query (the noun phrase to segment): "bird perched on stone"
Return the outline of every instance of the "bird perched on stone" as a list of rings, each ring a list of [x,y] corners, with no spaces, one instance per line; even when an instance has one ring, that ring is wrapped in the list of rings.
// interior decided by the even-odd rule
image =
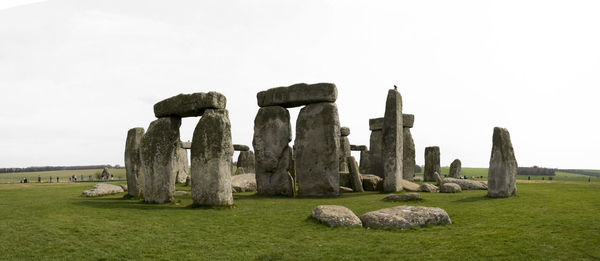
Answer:
[[[394,85],[394,88],[397,92],[397,87],[398,86]]]

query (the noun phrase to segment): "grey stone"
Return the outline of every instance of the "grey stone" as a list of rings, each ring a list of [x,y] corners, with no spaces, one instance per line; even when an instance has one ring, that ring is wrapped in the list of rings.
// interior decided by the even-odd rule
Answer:
[[[232,177],[232,188],[233,192],[249,192],[256,191],[257,189],[256,176],[252,173],[248,173],[250,174],[246,174],[236,175]]]
[[[424,183],[419,186],[419,191],[424,192],[438,192],[439,190],[440,189],[436,186],[428,183]]]
[[[347,208],[342,206],[330,205],[321,205],[314,208],[311,212],[311,217],[331,227],[339,227],[360,226],[362,225],[361,221],[352,211]]]
[[[192,143],[190,142],[181,142],[181,148],[186,149],[191,149]]]
[[[202,116],[206,109],[224,109],[226,106],[226,97],[220,93],[214,92],[207,93],[180,94],[176,96],[166,99],[154,105],[154,113],[157,118],[166,117],[187,117]]]
[[[236,175],[251,173],[255,173],[255,157],[254,152],[250,151],[240,151],[237,162],[236,163],[237,170],[236,171]]]
[[[195,128],[192,143],[192,153],[191,157],[192,165],[192,184],[191,189],[193,202],[197,205],[220,206],[232,205],[233,201],[231,179],[233,148],[231,134],[231,126],[227,110],[221,110],[207,109]]]
[[[406,128],[413,128],[414,124],[414,115],[412,114],[403,114],[403,127]]]
[[[382,159],[384,167],[384,177],[383,192],[396,192],[402,190],[403,152],[403,132],[402,97],[398,91],[392,89],[388,91],[383,128],[383,144]]]
[[[388,227],[393,228],[404,229],[419,226],[445,224],[452,224],[451,220],[444,209],[438,208],[415,206],[398,206],[396,207],[382,209],[366,213],[360,217],[364,227],[375,228],[384,228]]]
[[[129,195],[135,197],[143,197],[144,184],[144,180],[143,167],[141,156],[141,143],[144,132],[144,128],[133,128],[128,131],[126,142],[124,157],[126,173],[127,182],[128,188],[132,188],[128,192]]]
[[[403,194],[394,194],[386,196],[381,200],[383,201],[417,201],[422,200],[421,195],[418,193],[405,193]]]
[[[451,164],[450,166],[449,175],[447,176],[454,178],[460,178],[461,176],[461,162],[459,159],[455,159]]]
[[[119,186],[108,184],[100,183],[102,184],[96,184],[92,189],[83,191],[81,195],[81,196],[86,197],[92,197],[106,195],[114,194],[124,192],[123,188]]]
[[[415,161],[416,153],[415,146],[411,132],[409,128],[403,128],[403,179],[411,181],[414,179],[415,172],[415,168],[416,160]]]
[[[516,182],[516,178],[518,166],[515,156],[508,130],[503,128],[495,127],[493,135],[493,144],[488,173],[488,197],[492,197],[494,198],[515,196],[517,192]]]
[[[260,107],[275,106],[279,106],[287,108],[323,102],[335,102],[337,98],[337,89],[334,83],[323,83],[311,84],[299,83],[286,87],[282,87],[272,88],[265,91],[262,91],[257,94],[258,106]]]
[[[419,176],[417,176],[413,178],[413,181],[416,182],[423,182],[423,177]]]
[[[381,191],[383,188],[383,179],[375,175],[369,174],[361,174],[361,179],[363,186],[364,191]]]
[[[181,124],[181,118],[175,117],[168,117],[166,118],[160,118],[152,122],[143,137],[141,143],[141,151],[143,166],[145,186],[143,194],[145,202],[152,203],[166,203],[172,201],[175,188],[175,182],[177,171],[177,151],[180,146],[180,135],[179,128]]]
[[[120,184],[119,186],[124,190],[122,191],[128,191],[128,185],[124,184]]]
[[[445,178],[442,183],[453,183],[458,184],[461,188],[463,190],[487,190],[487,184],[481,181],[477,181],[464,179],[449,178]]]
[[[419,189],[419,185],[410,181],[403,179],[402,184],[403,185],[403,189],[407,191],[416,192],[420,191]]]
[[[347,159],[349,171],[350,173],[350,178],[353,190],[356,192],[362,192],[364,191],[362,181],[361,175],[359,171],[359,168],[354,157],[350,155]]]
[[[343,186],[339,186],[341,187],[339,188],[341,193],[350,193],[355,191],[351,188]]]
[[[176,179],[176,183],[185,184],[186,180],[190,173],[189,174],[190,171],[188,161],[188,156],[187,149],[185,149],[180,146],[177,150],[177,154],[176,155],[177,157],[176,162],[177,160]]]
[[[188,177],[186,179],[185,186],[190,186],[191,184],[191,177],[189,174]]]
[[[175,191],[174,194],[174,196],[183,196],[188,194],[188,192],[186,191]]]
[[[295,193],[294,181],[289,172],[292,159],[292,150],[288,145],[291,140],[291,129],[290,118],[288,110],[282,107],[276,106],[265,107],[260,108],[254,121],[253,147],[255,152],[255,165],[257,188],[258,194],[271,195],[285,195],[293,197]]]
[[[248,146],[239,144],[235,144],[233,145],[234,151],[248,151],[251,149]]]
[[[353,145],[351,143],[350,147],[350,150],[353,151],[364,151],[368,150],[368,149],[366,145]]]
[[[105,178],[110,178],[110,173],[107,167],[104,167],[102,172],[102,176],[107,177]]]
[[[298,184],[298,194],[317,196],[338,195],[339,191],[339,160],[338,153],[340,141],[339,130],[339,120],[337,106],[333,103],[319,103],[308,105],[300,110],[296,125],[295,156],[296,173]]]
[[[382,157],[383,147],[383,130],[375,130],[371,132],[370,139],[370,145],[369,160],[370,168],[368,172],[364,172],[376,175],[382,178],[384,177],[384,169]]]
[[[350,128],[346,127],[341,127],[340,130],[340,136],[344,137],[345,136],[349,136],[350,134]]]
[[[359,166],[361,174],[362,173],[370,173],[371,168],[370,167],[370,159],[369,161],[370,151],[368,150],[364,150],[360,152],[360,166]]]
[[[381,118],[377,118],[369,119],[369,130],[374,131],[381,130],[383,129],[384,119],[382,116]]]
[[[340,170],[339,175],[340,186],[347,187],[352,187],[352,183],[351,176],[349,172],[341,172]]]
[[[443,184],[443,180],[441,176],[438,172],[435,172],[434,174],[434,178],[438,186],[441,186]]]
[[[455,183],[451,183],[448,182],[444,183],[440,186],[440,192],[443,193],[456,193],[462,191],[461,186]]]
[[[426,147],[425,152],[425,158],[424,177],[424,181],[436,181],[434,176],[434,172],[441,173],[440,160],[440,151],[439,147],[435,146],[431,147]]]
[[[341,136],[339,140],[340,140],[339,155],[339,171],[348,171],[348,168],[347,157],[351,156],[350,144],[349,140],[347,136]]]

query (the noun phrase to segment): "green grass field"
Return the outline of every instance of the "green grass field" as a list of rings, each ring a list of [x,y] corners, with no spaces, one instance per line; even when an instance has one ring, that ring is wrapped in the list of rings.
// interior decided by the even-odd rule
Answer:
[[[96,172],[102,172],[102,169],[92,169],[90,170],[69,170],[55,171],[33,172],[9,173],[0,173],[0,184],[5,183],[19,183],[23,178],[27,178],[29,182],[37,182],[39,175],[41,178],[43,183],[49,183],[50,177],[54,178],[52,182],[56,182],[56,177],[59,177],[59,182],[69,182],[69,178],[74,174],[79,182],[82,174],[84,177],[84,181],[89,181],[89,176],[93,177]],[[119,169],[109,169],[109,173],[114,176],[115,179],[126,179],[125,169],[121,168]]]
[[[263,197],[248,193],[234,194],[235,204],[233,208],[209,209],[191,207],[191,195],[177,197],[174,203],[161,205],[144,203],[138,200],[123,198],[124,194],[93,198],[80,197],[81,192],[92,187],[94,183],[28,184],[0,184],[0,260],[132,260],[324,260],[529,260],[567,260],[596,260],[600,258],[600,183],[561,181],[518,181],[518,196],[505,199],[488,199],[485,191],[465,191],[457,194],[421,193],[425,201],[406,204],[441,207],[446,210],[453,221],[453,225],[435,226],[406,230],[379,230],[359,228],[330,228],[308,219],[311,209],[320,204],[333,204],[346,206],[359,215],[370,211],[402,204],[380,201],[384,194],[374,193],[356,193],[344,194],[337,198],[301,198]],[[189,190],[189,187],[178,186],[178,190]]]

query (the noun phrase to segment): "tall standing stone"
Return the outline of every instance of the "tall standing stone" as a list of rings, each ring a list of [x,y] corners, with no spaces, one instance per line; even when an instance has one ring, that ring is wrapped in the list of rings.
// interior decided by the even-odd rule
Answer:
[[[340,132],[339,118],[336,103],[317,103],[308,105],[300,110],[296,126],[295,155],[296,173],[298,185],[298,195],[313,195],[318,196],[339,195],[339,159],[338,155]]]
[[[461,178],[461,162],[459,159],[455,159],[451,164],[450,166],[449,173],[449,177],[454,178]]]
[[[187,149],[183,148],[184,147],[180,145],[178,149],[176,154],[177,158],[176,160],[177,162],[176,179],[176,183],[185,184],[186,180],[189,175],[190,169],[189,170],[188,156]]]
[[[291,140],[291,131],[290,116],[288,110],[279,106],[269,106],[260,108],[254,121],[253,147],[255,152],[255,165],[257,188],[258,194],[273,195],[278,195],[295,196],[295,191],[294,181],[289,172],[292,159],[292,150],[288,144]]]
[[[144,180],[143,167],[141,156],[141,143],[144,132],[144,128],[134,128],[129,130],[127,136],[124,156],[125,160],[126,175],[128,188],[128,195],[135,197],[143,197],[144,184]]]
[[[413,127],[414,119],[414,115],[408,114],[403,114],[403,179],[413,181],[414,177],[416,161],[415,158],[416,154],[414,142],[410,129]]]
[[[402,104],[402,98],[399,92],[395,90],[389,90],[388,93],[384,118],[383,131],[383,146],[382,159],[384,167],[384,181],[383,188],[384,192],[394,192],[402,190],[403,152],[403,127]]]
[[[349,156],[347,160],[348,164],[348,168],[349,170],[352,187],[354,192],[364,192],[361,175],[359,169],[359,168],[355,159],[353,156]]]
[[[516,184],[516,178],[518,166],[515,156],[508,130],[503,128],[495,127],[493,135],[493,144],[488,173],[488,197],[495,197],[493,198],[515,196],[517,191]]]
[[[144,190],[143,194],[145,202],[152,203],[166,203],[173,201],[173,194],[175,190],[175,180],[177,172],[177,152],[180,147],[180,135],[179,128],[181,124],[181,118],[175,117],[160,118],[152,122],[143,137],[141,143],[141,151],[144,175]]]
[[[369,156],[369,171],[365,173],[367,173],[375,175],[383,178],[384,176],[382,156],[383,146],[383,124],[384,118],[369,119],[369,127],[371,131],[369,149],[370,147]]]
[[[255,156],[253,152],[249,150],[247,151],[240,151],[236,164],[237,169],[236,171],[236,175],[245,174],[255,173]]]
[[[441,173],[440,160],[440,150],[438,146],[433,146],[431,147],[426,147],[425,152],[425,158],[424,177],[424,181],[436,181],[435,174],[433,173]]]
[[[231,176],[233,149],[231,134],[231,126],[227,110],[223,109],[209,109],[204,112],[194,131],[192,142],[192,153],[191,158],[192,170],[191,189],[193,202],[197,205],[222,206],[233,205],[233,200],[231,182]]]
[[[341,127],[340,130],[340,144],[339,153],[340,151],[339,158],[339,171],[342,172],[348,172],[348,166],[347,157],[351,156],[350,142],[349,141],[348,137],[350,134],[350,129],[346,127]]]

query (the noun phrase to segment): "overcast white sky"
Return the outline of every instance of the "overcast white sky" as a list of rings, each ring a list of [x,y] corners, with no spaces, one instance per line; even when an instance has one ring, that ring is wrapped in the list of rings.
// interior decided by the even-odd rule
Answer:
[[[338,105],[342,126],[351,127],[350,143],[369,145],[368,118],[383,117],[387,90],[396,84],[403,96],[404,112],[417,115],[412,131],[417,149],[417,164],[423,164],[424,147],[440,145],[442,165],[449,165],[454,158],[461,158],[464,167],[488,167],[494,126],[508,127],[519,164],[564,168],[600,168],[600,124],[598,107],[600,80],[600,1],[372,1],[288,1],[284,0],[238,1],[96,1],[78,0],[70,1],[0,0],[0,167],[21,167],[47,165],[122,164],[127,130],[133,127],[147,127],[154,118],[152,104],[180,93],[219,91],[227,96],[234,143],[251,145],[254,119],[257,111],[256,93],[265,89],[297,83],[334,82],[338,88]],[[185,118],[182,127],[182,140],[190,140],[198,118]],[[292,109],[293,126],[299,109]]]

